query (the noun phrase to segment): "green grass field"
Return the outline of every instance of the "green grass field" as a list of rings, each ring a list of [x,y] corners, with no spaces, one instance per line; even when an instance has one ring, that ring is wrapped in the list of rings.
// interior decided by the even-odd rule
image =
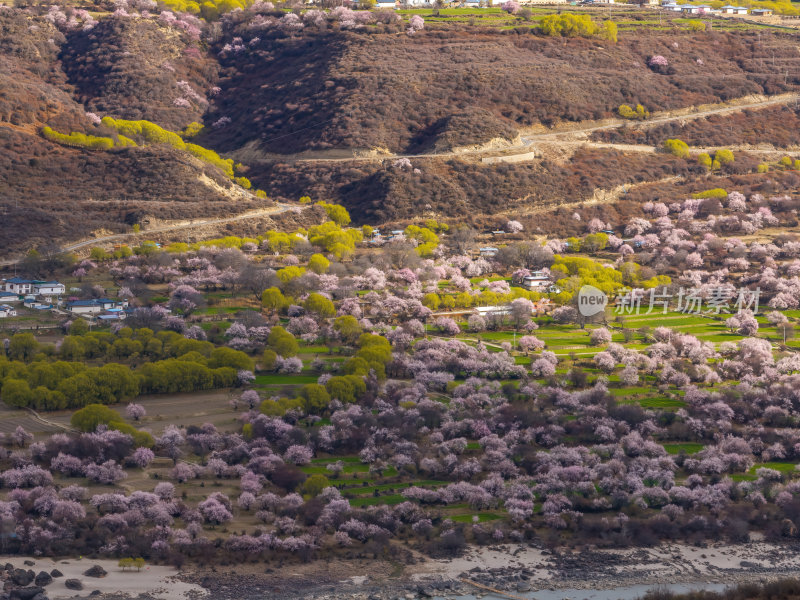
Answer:
[[[670,442],[662,444],[669,454],[676,455],[681,453],[694,454],[703,450],[705,446],[700,443],[684,442],[686,443],[678,442]]]

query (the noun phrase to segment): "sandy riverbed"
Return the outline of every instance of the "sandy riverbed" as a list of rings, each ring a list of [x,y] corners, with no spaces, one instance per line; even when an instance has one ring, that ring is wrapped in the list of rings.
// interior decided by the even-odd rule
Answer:
[[[206,597],[208,592],[198,585],[183,582],[177,576],[177,571],[169,566],[147,565],[138,573],[135,569],[122,571],[115,560],[72,559],[56,560],[45,558],[10,556],[0,556],[0,564],[10,563],[16,567],[37,572],[57,569],[65,575],[55,579],[46,589],[48,597],[52,600],[72,598],[76,596],[85,597],[96,589],[105,594],[128,594],[134,598],[140,594],[146,594],[162,600],[186,600]],[[108,574],[102,578],[87,577],[82,574],[95,564],[104,568]],[[68,579],[79,579],[85,588],[81,591],[66,589],[64,582]],[[35,562],[33,566],[23,564],[25,560]]]
[[[599,589],[611,588],[630,583],[653,584],[684,582],[732,583],[739,580],[782,574],[800,576],[800,564],[796,548],[759,541],[734,545],[712,545],[701,547],[679,544],[665,544],[652,548],[636,548],[616,550],[594,550],[582,552],[567,552],[556,556],[548,551],[523,545],[508,544],[496,547],[471,548],[461,557],[450,560],[431,560],[417,566],[412,578],[418,582],[433,578],[445,578],[456,579],[472,571],[479,582],[482,573],[500,570],[525,569],[532,589],[588,586]]]

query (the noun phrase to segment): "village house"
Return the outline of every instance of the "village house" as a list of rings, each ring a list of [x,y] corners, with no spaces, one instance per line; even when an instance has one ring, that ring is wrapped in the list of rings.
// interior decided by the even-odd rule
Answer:
[[[720,8],[721,13],[726,14],[744,14],[744,15],[748,14],[748,9],[745,7],[729,5],[726,5]]]
[[[39,295],[49,297],[63,295],[66,291],[64,285],[56,281],[43,281],[26,279],[14,277],[4,281],[2,285],[2,290],[0,293],[16,296]],[[0,299],[3,299],[1,295]]]
[[[689,14],[704,15],[711,14],[712,10],[710,6],[706,5],[696,5],[698,6],[690,5],[681,5],[681,12],[685,14]]]
[[[0,318],[14,317],[17,316],[17,311],[11,306],[7,304],[2,304],[4,305],[0,305]]]
[[[16,277],[14,277],[4,281],[3,286],[3,290],[17,295],[24,295],[32,293],[35,281]]]
[[[94,315],[110,311],[113,309],[119,309],[126,308],[128,304],[127,301],[118,302],[110,299],[92,299],[90,300],[79,300],[67,303],[66,310],[74,314],[87,314]]]
[[[499,250],[495,247],[483,247],[479,249],[479,253],[481,257],[488,258],[496,256]]]
[[[53,307],[49,303],[45,303],[41,301],[34,295],[28,295],[23,299],[23,304],[26,308],[33,309],[49,309]]]
[[[66,290],[64,285],[56,281],[38,281],[33,283],[33,293],[38,295],[47,296],[56,296],[65,294]]]
[[[485,318],[501,316],[506,316],[511,314],[511,308],[508,304],[503,306],[486,306],[476,307],[473,309],[474,313],[479,315]]]
[[[15,303],[20,301],[20,296],[17,294],[12,292],[0,291],[0,303]]]
[[[107,321],[124,320],[128,316],[126,311],[121,308],[113,308],[108,310],[106,313],[98,315],[97,318],[102,321]]]
[[[754,16],[770,16],[774,13],[771,9],[765,8],[758,8],[752,10],[751,13]]]
[[[535,291],[542,291],[550,287],[552,282],[550,277],[543,271],[534,271],[531,275],[522,277],[521,286],[528,290]]]

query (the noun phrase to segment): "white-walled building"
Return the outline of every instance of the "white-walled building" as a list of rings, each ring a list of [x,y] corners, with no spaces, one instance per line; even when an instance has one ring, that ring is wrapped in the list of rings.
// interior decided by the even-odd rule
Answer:
[[[20,296],[17,294],[12,292],[0,291],[0,303],[6,304],[9,303],[16,303],[20,301]]]
[[[4,281],[3,286],[4,291],[19,295],[24,295],[32,293],[34,281],[17,277],[13,277]]]
[[[35,294],[47,296],[58,295],[62,295],[66,292],[64,284],[62,284],[56,281],[49,281],[45,282],[35,282],[33,285],[33,293]]]
[[[545,273],[541,271],[534,271],[531,275],[523,277],[521,284],[523,288],[533,291],[544,291],[551,287],[552,281],[550,277]]]
[[[122,308],[126,308],[128,305],[127,301],[118,302],[110,299],[92,299],[90,300],[80,300],[67,303],[66,310],[74,314],[98,314],[113,309]]]

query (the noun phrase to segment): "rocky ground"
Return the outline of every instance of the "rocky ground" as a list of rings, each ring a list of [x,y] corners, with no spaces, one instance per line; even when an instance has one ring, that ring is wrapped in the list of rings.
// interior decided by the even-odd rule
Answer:
[[[120,570],[115,560],[95,560],[83,558],[75,558],[56,560],[48,558],[14,556],[0,558],[0,600],[59,600],[69,598],[99,598],[105,600],[125,600],[133,598],[140,600],[191,600],[208,596],[207,592],[200,587],[179,580],[173,568],[147,564],[140,572],[135,569]]]
[[[244,600],[268,598],[304,598],[318,600],[412,600],[428,598],[454,598],[463,595],[501,597],[486,590],[490,588],[515,595],[540,598],[543,594],[550,597],[564,589],[595,590],[611,590],[642,585],[658,586],[681,583],[702,587],[706,585],[764,581],[788,577],[800,577],[800,565],[797,561],[799,545],[777,545],[756,542],[734,546],[702,546],[666,545],[655,548],[608,551],[594,549],[562,553],[525,545],[503,545],[490,548],[474,548],[461,557],[450,560],[430,560],[404,569],[402,573],[380,569],[380,561],[323,568],[294,570],[282,568],[243,577],[235,572],[191,575],[189,580],[205,587],[213,598]]]
[[[800,577],[800,564],[797,560],[799,544],[777,545],[755,542],[733,546],[703,546],[665,545],[655,548],[615,550],[588,549],[578,552],[554,552],[533,546],[511,545],[471,549],[464,556],[449,560],[428,561],[401,570],[379,561],[350,564],[341,562],[276,568],[259,565],[240,565],[236,567],[187,570],[173,579],[165,580],[162,566],[136,580],[132,574],[109,568],[110,561],[68,561],[57,564],[67,572],[52,568],[53,561],[19,559],[0,568],[0,578],[5,584],[0,600],[37,600],[92,597],[104,600],[159,600],[210,598],[217,600],[262,600],[267,598],[326,600],[420,600],[426,598],[485,597],[509,597],[493,593],[490,589],[518,597],[558,597],[560,590],[608,590],[612,598],[615,590],[632,586],[659,586],[684,583],[699,587],[717,584],[728,585],[743,582],[760,582],[787,577]],[[94,564],[102,567],[94,576],[87,575]],[[97,578],[104,569],[103,564],[110,572]]]

